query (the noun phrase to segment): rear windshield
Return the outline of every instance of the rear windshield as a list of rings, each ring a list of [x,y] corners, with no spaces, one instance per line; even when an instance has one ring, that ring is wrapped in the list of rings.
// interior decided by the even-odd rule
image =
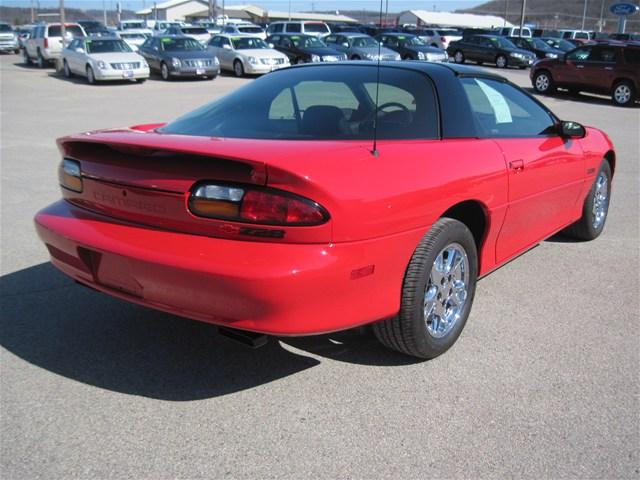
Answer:
[[[188,34],[198,34],[196,35],[202,34],[206,34],[210,33],[204,28],[198,27],[182,27],[182,32]]]
[[[0,24],[0,32],[11,32],[13,31],[11,27],[9,25],[5,24]]]
[[[253,26],[249,27],[238,27],[238,30],[243,33],[252,34],[258,34],[263,33],[263,31],[260,27],[256,27]]]
[[[305,32],[316,33],[330,33],[328,26],[322,23],[306,23],[305,22],[304,27]]]
[[[74,25],[65,26],[65,30],[67,35],[71,34],[75,37],[80,36],[85,36],[80,26]],[[48,37],[61,37],[61,26],[50,26],[48,30]]]
[[[438,118],[434,90],[430,80],[419,72],[395,68],[381,67],[379,90],[376,86],[377,69],[371,66],[331,65],[295,69],[272,73],[261,78],[227,96],[186,115],[158,130],[162,133],[212,137],[306,140],[352,140],[372,139],[375,124],[379,139],[432,139],[438,136]],[[374,99],[378,89],[378,108]]]

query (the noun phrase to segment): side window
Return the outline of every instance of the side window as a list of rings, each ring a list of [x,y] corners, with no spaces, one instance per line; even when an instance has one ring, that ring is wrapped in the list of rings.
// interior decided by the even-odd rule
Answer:
[[[279,32],[277,33],[283,32],[283,24],[275,24],[273,27],[273,32]]]
[[[284,89],[273,101],[270,107],[268,116],[269,120],[291,120],[295,119],[295,115],[293,99],[291,89]]]
[[[325,38],[325,43],[337,43],[337,37],[334,35],[330,35]]]
[[[589,36],[587,32],[576,32],[575,37],[573,38],[578,39],[589,40]]]
[[[615,63],[616,58],[616,54],[614,48],[594,48],[591,53],[588,59],[591,61],[598,62]]]
[[[214,37],[210,40],[209,45],[213,47],[220,47],[220,41],[221,37],[216,37],[218,36]]]
[[[579,48],[569,53],[566,57],[567,60],[578,61],[584,61],[588,59],[590,55],[591,51],[591,48],[587,47],[585,48]]]
[[[299,24],[290,23],[292,24],[287,24],[287,32],[301,33],[301,25]]]
[[[478,128],[488,137],[533,137],[549,135],[554,124],[554,120],[547,111],[524,93],[510,84],[489,79],[479,78],[463,78],[461,81],[475,117]]]

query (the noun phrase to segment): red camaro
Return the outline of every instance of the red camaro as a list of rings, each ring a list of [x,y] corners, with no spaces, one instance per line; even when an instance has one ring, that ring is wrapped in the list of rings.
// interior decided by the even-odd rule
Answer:
[[[461,66],[412,62],[384,63],[379,69],[371,62],[301,66],[274,72],[171,123],[83,133],[58,140],[62,160],[59,173],[64,198],[36,215],[37,232],[48,248],[53,264],[76,281],[121,299],[236,330],[279,335],[308,335],[372,324],[377,337],[390,348],[429,359],[447,350],[458,338],[470,312],[477,279],[562,229],[580,239],[594,239],[604,228],[616,159],[612,144],[603,132],[560,120],[536,100],[503,78]]]

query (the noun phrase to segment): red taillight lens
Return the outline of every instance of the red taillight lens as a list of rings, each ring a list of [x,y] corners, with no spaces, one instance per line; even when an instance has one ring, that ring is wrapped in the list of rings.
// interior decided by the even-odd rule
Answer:
[[[325,209],[315,202],[296,195],[274,189],[249,187],[235,185],[231,186],[212,184],[202,184],[194,188],[189,199],[189,209],[196,215],[212,218],[267,225],[311,226],[323,224],[328,220],[329,216]]]
[[[49,48],[48,39],[46,38],[44,38],[44,47],[45,49]]]

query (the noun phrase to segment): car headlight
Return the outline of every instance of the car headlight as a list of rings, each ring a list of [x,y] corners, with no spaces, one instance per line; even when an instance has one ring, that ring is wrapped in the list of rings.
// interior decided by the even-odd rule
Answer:
[[[418,52],[418,59],[423,60],[425,60],[427,58],[423,52]]]
[[[180,68],[181,67],[181,63],[180,59],[176,58],[177,57],[172,57],[171,60],[172,65],[176,68]]]
[[[321,57],[317,55],[312,54],[311,57],[311,62],[319,62],[321,61]]]
[[[394,57],[395,62],[396,61],[400,61],[401,59],[401,58],[400,54],[396,54]]]
[[[524,59],[525,57],[526,56],[522,54],[517,52],[513,52],[509,54],[511,55],[509,56],[521,59]]]
[[[146,60],[144,58],[141,63],[142,67],[144,68],[148,68],[149,66]]]
[[[555,53],[546,53],[545,56],[547,58],[552,58],[554,59],[558,57],[559,56]]]
[[[219,63],[219,61],[216,55],[215,57],[214,55],[213,59],[213,63],[214,65],[218,65]]]
[[[257,59],[255,57],[251,57],[251,56],[247,59],[249,63],[253,65],[257,65],[258,63]]]
[[[99,69],[104,70],[108,68],[107,64],[104,61],[100,60],[96,62]]]

